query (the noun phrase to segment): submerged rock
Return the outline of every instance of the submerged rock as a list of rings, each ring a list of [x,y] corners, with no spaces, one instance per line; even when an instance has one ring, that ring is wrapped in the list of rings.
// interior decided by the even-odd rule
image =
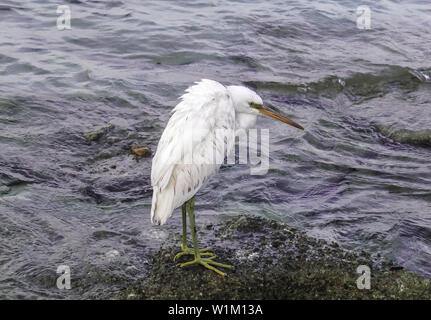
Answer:
[[[89,141],[96,141],[98,140],[110,130],[114,128],[115,127],[113,124],[109,124],[108,126],[103,127],[96,130],[84,133],[84,137]]]
[[[0,185],[0,195],[9,193],[11,189],[7,186],[4,186]]]
[[[154,255],[152,266],[147,277],[138,281],[135,285],[120,292],[115,298],[120,299],[301,299],[431,299],[431,281],[390,263],[382,263],[372,260],[368,253],[356,253],[342,249],[333,243],[329,244],[322,240],[317,240],[283,224],[260,218],[239,216],[219,226],[214,228],[212,251],[217,255],[216,261],[233,265],[235,269],[225,270],[228,275],[223,277],[198,265],[181,268],[172,259],[179,250],[179,246],[163,248]],[[357,285],[358,278],[363,274],[357,272],[357,268],[362,265],[369,267],[371,271],[370,289],[359,289]],[[180,258],[180,263],[190,260],[192,255]],[[200,235],[207,232],[213,232],[206,229],[198,231]],[[202,249],[208,245],[201,242]],[[209,240],[210,237],[200,237]]]
[[[113,259],[119,256],[120,255],[119,251],[112,249],[114,250],[109,250],[109,251],[105,253],[105,256],[110,259]]]

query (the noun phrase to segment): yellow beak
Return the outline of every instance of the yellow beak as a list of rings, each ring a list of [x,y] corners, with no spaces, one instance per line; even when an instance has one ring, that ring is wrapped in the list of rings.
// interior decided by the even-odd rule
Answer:
[[[277,120],[281,121],[287,124],[302,130],[304,130],[304,128],[300,125],[288,119],[272,110],[267,109],[262,106],[253,107],[258,110],[260,113],[273,118]]]

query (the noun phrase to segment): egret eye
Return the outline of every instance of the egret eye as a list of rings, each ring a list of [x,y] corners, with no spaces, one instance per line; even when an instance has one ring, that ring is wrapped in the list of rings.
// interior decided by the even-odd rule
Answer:
[[[262,106],[263,105],[259,104],[253,102],[249,102],[249,106],[252,108],[257,109],[261,108]]]

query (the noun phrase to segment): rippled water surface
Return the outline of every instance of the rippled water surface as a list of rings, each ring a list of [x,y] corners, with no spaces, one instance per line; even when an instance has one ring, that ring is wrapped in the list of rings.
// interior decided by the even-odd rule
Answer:
[[[257,126],[270,129],[270,171],[264,176],[250,176],[248,165],[226,166],[197,196],[198,223],[213,222],[242,213],[260,215],[286,222],[317,237],[336,241],[345,248],[368,251],[391,259],[413,271],[431,277],[431,6],[428,1],[362,1],[371,7],[371,30],[359,30],[356,26],[356,1],[222,1],[141,1],[39,0],[17,1],[3,0],[0,6],[0,298],[87,298],[112,296],[119,287],[146,275],[152,252],[182,229],[178,210],[162,229],[151,226],[149,220],[151,200],[150,174],[151,158],[136,159],[128,152],[132,145],[147,144],[154,150],[177,97],[193,82],[205,77],[227,84],[244,84],[253,88],[269,103],[306,127],[304,133],[269,119],[259,119]],[[81,290],[62,291],[53,289],[56,267],[62,264],[71,266],[74,282]],[[70,5],[72,13],[72,30],[57,31],[56,26],[58,4]],[[108,128],[98,141],[88,142],[84,133],[103,127]]]

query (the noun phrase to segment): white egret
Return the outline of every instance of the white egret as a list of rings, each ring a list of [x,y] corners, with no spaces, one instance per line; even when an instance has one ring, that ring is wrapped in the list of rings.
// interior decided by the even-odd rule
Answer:
[[[213,156],[224,159],[225,155],[233,148],[235,140],[235,130],[240,129],[247,129],[255,126],[258,115],[266,115],[303,130],[301,126],[275,112],[263,106],[263,101],[254,91],[242,86],[225,86],[215,81],[204,79],[187,89],[180,102],[174,109],[160,140],[152,162],[151,180],[153,191],[151,214],[151,222],[158,225],[163,225],[171,215],[175,208],[182,206],[182,216],[183,232],[181,250],[174,260],[184,255],[194,255],[194,260],[180,265],[182,267],[195,264],[199,264],[224,276],[223,272],[216,268],[233,268],[230,266],[214,261],[215,255],[209,252],[209,248],[199,250],[198,245],[194,212],[195,194],[210,177],[217,172],[221,165],[221,161],[214,161]],[[193,244],[193,250],[187,246],[187,212],[190,221]],[[217,129],[226,132],[221,138],[217,133]],[[188,162],[187,158],[192,160]]]

